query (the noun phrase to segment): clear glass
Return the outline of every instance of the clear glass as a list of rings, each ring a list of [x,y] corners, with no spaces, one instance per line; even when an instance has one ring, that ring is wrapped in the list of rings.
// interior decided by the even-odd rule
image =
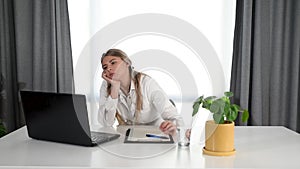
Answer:
[[[190,142],[190,132],[191,132],[190,128],[186,127],[178,127],[177,130],[177,137],[178,145],[182,147],[186,147],[189,146]]]

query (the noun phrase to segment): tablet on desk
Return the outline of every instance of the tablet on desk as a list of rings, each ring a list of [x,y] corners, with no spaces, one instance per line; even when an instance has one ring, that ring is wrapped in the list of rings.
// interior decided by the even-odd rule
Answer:
[[[174,143],[173,137],[171,135],[167,135],[162,132],[157,128],[129,128],[126,132],[124,143],[158,143],[162,144],[169,143]]]

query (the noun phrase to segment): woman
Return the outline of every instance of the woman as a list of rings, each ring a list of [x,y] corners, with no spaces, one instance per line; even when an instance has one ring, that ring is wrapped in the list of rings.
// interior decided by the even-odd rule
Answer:
[[[177,114],[177,110],[172,104],[165,93],[153,79],[147,75],[133,70],[131,61],[125,53],[118,49],[111,49],[104,53],[101,59],[102,69],[103,67],[102,77],[104,80],[100,90],[99,121],[103,126],[112,126],[116,118],[120,124],[129,124],[154,125],[159,126],[161,131],[167,134],[173,134],[176,130],[176,125],[182,125],[183,121],[181,116]]]

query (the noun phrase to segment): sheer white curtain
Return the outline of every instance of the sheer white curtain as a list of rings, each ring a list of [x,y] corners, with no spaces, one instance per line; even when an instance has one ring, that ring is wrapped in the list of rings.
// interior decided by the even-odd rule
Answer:
[[[75,1],[69,1],[69,9],[75,77],[75,81],[76,93],[82,93],[87,95],[89,103],[88,107],[92,124],[97,126],[97,105],[100,85],[102,81],[101,76],[101,66],[99,61],[101,54],[109,48],[119,48],[125,51],[131,58],[136,69],[144,72],[156,79],[169,96],[175,102],[179,112],[184,116],[184,120],[189,124],[191,123],[192,103],[199,95],[218,95],[229,88],[231,68],[234,25],[235,13],[235,0],[210,0],[212,1],[202,0],[179,1],[167,0],[162,1],[156,0],[147,1],[133,0],[120,1],[116,0],[105,1],[99,0],[79,0]],[[195,124],[199,128],[207,118],[207,114],[203,113],[201,118],[198,117]]]

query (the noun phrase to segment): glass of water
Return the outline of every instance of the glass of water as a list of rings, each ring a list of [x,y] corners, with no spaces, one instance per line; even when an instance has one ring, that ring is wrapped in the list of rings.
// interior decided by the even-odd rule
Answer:
[[[190,142],[190,138],[191,130],[189,127],[177,127],[177,137],[178,145],[184,147],[189,146]]]

